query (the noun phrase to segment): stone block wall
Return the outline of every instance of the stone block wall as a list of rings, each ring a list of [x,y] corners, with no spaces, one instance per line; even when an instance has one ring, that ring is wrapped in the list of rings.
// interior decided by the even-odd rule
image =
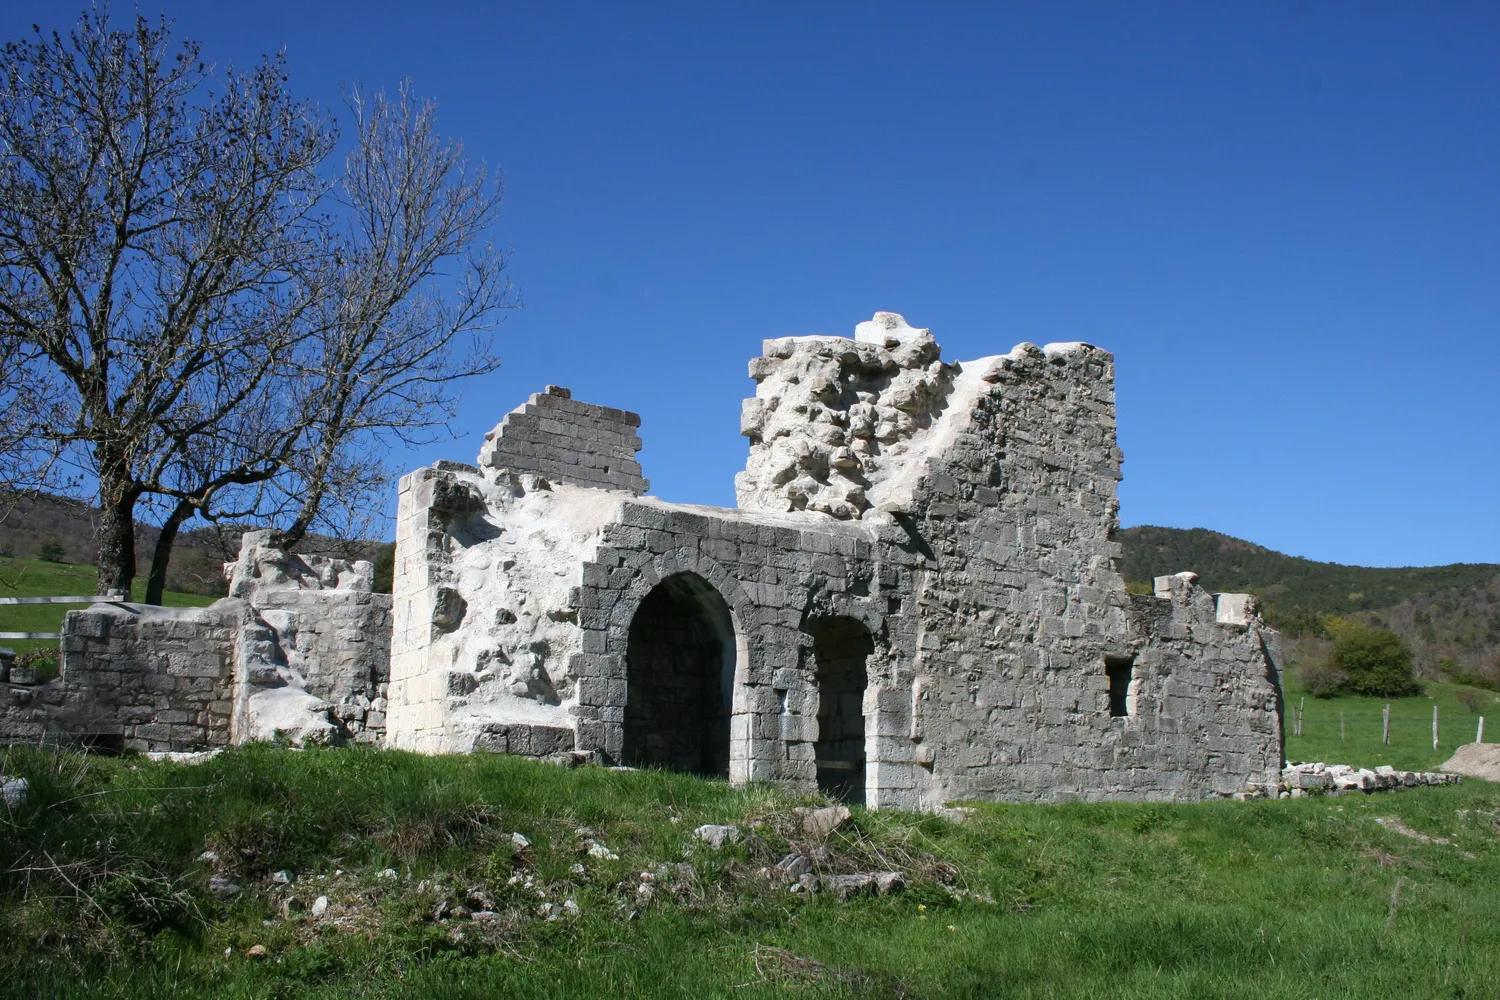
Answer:
[[[40,686],[4,685],[5,710],[0,717],[0,742],[51,745],[86,745],[110,749],[175,750],[224,746],[231,742],[233,707],[233,644],[249,612],[244,602],[227,598],[205,609],[170,609],[131,605],[99,605],[64,616],[60,676]]]
[[[539,474],[551,480],[584,486],[642,494],[650,487],[634,455],[643,446],[637,432],[641,420],[636,413],[575,401],[567,389],[550,385],[543,393],[533,394],[524,405],[506,415],[500,424],[487,434],[479,458],[480,467]]]
[[[804,788],[835,784],[834,772],[862,773],[868,805],[923,808],[951,799],[1194,798],[1241,792],[1276,778],[1280,765],[1278,642],[1241,595],[1208,595],[1189,581],[1143,601],[1130,599],[1118,570],[1113,357],[1087,344],[1021,345],[1006,355],[945,364],[930,334],[881,313],[852,338],[770,339],[750,371],[760,384],[742,419],[752,447],[736,510],[678,505],[578,485],[579,480],[525,473],[481,455],[480,468],[445,462],[403,479],[391,703],[392,742],[420,750],[459,750],[516,745],[513,726],[572,730],[577,746],[619,761],[725,773],[731,781],[773,780]],[[839,636],[839,670],[830,669],[830,634]]]
[[[60,676],[44,685],[6,684],[0,694],[0,741],[159,751],[209,748],[278,736],[382,741],[390,627],[391,597],[370,592],[371,565],[316,558],[305,560],[273,547],[264,531],[245,535],[239,560],[228,567],[233,595],[206,608],[163,608],[133,604],[102,604],[66,614],[62,625]]]

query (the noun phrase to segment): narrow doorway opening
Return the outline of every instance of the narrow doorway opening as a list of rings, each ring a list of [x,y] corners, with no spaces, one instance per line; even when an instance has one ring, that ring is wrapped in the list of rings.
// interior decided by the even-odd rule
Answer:
[[[623,760],[631,766],[655,766],[688,773],[725,777],[729,774],[730,721],[736,648],[730,613],[722,597],[706,580],[688,572],[667,578],[645,597],[633,618],[628,636],[626,700],[623,729]]]
[[[864,699],[867,682],[867,659],[875,646],[869,630],[861,621],[847,617],[825,617],[811,620],[805,629],[813,640],[818,696],[818,737],[814,747],[818,786],[821,791],[852,804],[864,804],[866,771]]]

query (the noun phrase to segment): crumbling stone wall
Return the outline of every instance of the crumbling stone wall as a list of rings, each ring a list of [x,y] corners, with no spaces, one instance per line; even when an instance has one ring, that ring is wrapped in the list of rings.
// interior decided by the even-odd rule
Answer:
[[[1193,588],[1133,603],[1116,568],[1117,488],[1121,457],[1115,442],[1112,357],[1087,344],[1030,345],[974,362],[944,364],[929,333],[881,313],[855,337],[771,339],[750,371],[760,384],[742,422],[752,447],[735,510],[669,504],[625,490],[604,491],[506,465],[501,450],[487,445],[479,467],[444,462],[402,480],[390,732],[394,744],[433,751],[535,743],[530,734],[572,731],[576,746],[621,761],[667,756],[672,766],[720,770],[733,781],[770,780],[811,788],[844,765],[861,772],[870,805],[924,807],[952,798],[1202,798],[1276,781],[1281,761],[1275,641],[1242,599]],[[700,723],[674,725],[657,700],[690,707],[682,661],[711,692],[716,669],[730,674],[727,768]],[[863,658],[863,692],[831,677],[818,637],[836,619]],[[727,611],[729,638],[671,634],[718,602]],[[860,761],[829,728],[857,700],[864,746]],[[652,614],[665,595],[703,597],[677,608],[672,628]],[[1110,674],[1130,671],[1128,696],[1111,699]],[[661,729],[643,738],[645,714]]]
[[[641,421],[637,414],[573,400],[568,389],[549,385],[544,393],[533,394],[525,404],[505,416],[501,423],[487,435],[478,460],[482,468],[505,468],[518,473],[535,473],[553,480],[604,489],[624,490],[638,495],[650,488],[634,455],[642,446],[636,431]]]
[[[390,625],[390,596],[370,593],[372,565],[291,555],[270,545],[268,532],[246,533],[239,560],[227,566],[232,596],[205,608],[163,608],[133,604],[102,604],[64,616],[59,677],[43,685],[6,684],[0,741],[153,750],[199,749],[279,736],[380,741],[383,736]]]

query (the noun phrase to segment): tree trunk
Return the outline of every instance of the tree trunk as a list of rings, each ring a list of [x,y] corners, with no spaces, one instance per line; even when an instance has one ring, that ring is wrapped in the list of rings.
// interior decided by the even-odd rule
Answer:
[[[134,508],[141,493],[132,485],[114,483],[101,476],[100,488],[101,513],[97,536],[98,542],[98,589],[100,594],[122,592],[128,596],[135,572],[135,533]]]
[[[161,605],[165,588],[167,574],[173,546],[181,525],[195,515],[196,507],[180,500],[161,528],[153,553],[144,602],[149,605]]]

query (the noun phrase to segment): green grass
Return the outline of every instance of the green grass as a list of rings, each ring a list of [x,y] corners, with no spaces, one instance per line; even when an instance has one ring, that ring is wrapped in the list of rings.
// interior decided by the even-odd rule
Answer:
[[[0,597],[64,596],[91,596],[97,593],[97,569],[92,566],[46,562],[40,559],[0,559]],[[83,608],[88,605],[28,605],[24,606],[0,606],[0,631],[55,632],[60,630],[62,619],[66,612]],[[165,592],[164,605],[178,607],[207,606],[218,598],[195,594]],[[0,644],[21,653],[42,648],[56,648],[55,640],[0,640]],[[145,582],[137,579],[132,591],[132,600],[141,600],[144,596]]]
[[[1492,997],[1500,985],[1500,788],[1481,782],[1372,796],[1182,805],[982,805],[962,824],[930,816],[860,811],[829,840],[835,855],[907,867],[913,883],[905,894],[840,903],[821,896],[806,902],[752,874],[787,846],[786,811],[800,801],[772,791],[655,772],[566,771],[506,756],[429,757],[360,748],[295,752],[254,745],[197,766],[11,751],[2,764],[34,784],[24,808],[0,812],[0,992],[10,996],[190,998],[369,997],[1068,997]],[[467,922],[434,923],[434,905],[474,889],[494,895],[504,931],[488,938]],[[696,866],[677,902],[634,904],[639,872],[685,859]],[[755,827],[765,846],[742,842],[718,854],[691,840],[691,829],[708,821]],[[534,916],[535,890],[507,884],[522,873],[581,907],[581,915],[549,923]],[[281,918],[277,902],[289,892],[333,901],[326,919]],[[206,848],[245,890],[224,902],[207,893]],[[593,859],[578,850],[581,824],[620,859]],[[1417,842],[1375,823],[1385,815],[1450,844]],[[270,884],[266,874],[285,869],[298,877],[291,889]],[[975,893],[956,900],[941,885],[945,877]],[[517,854],[510,832],[531,838],[531,850]],[[245,957],[255,944],[268,949],[263,961]]]
[[[1371,768],[1383,764],[1410,770],[1435,770],[1450,757],[1459,745],[1475,741],[1478,718],[1456,696],[1462,691],[1476,691],[1481,699],[1481,714],[1486,715],[1486,742],[1500,742],[1500,694],[1454,684],[1424,682],[1425,694],[1416,697],[1383,699],[1348,696],[1320,699],[1293,688],[1286,695],[1286,752],[1289,760],[1352,764]],[[1391,707],[1390,746],[1382,745],[1382,711],[1387,702]],[[1437,752],[1432,749],[1432,707],[1438,707],[1440,744]],[[1303,706],[1303,736],[1293,736],[1293,707]],[[1340,740],[1340,712],[1344,717],[1344,738]]]

